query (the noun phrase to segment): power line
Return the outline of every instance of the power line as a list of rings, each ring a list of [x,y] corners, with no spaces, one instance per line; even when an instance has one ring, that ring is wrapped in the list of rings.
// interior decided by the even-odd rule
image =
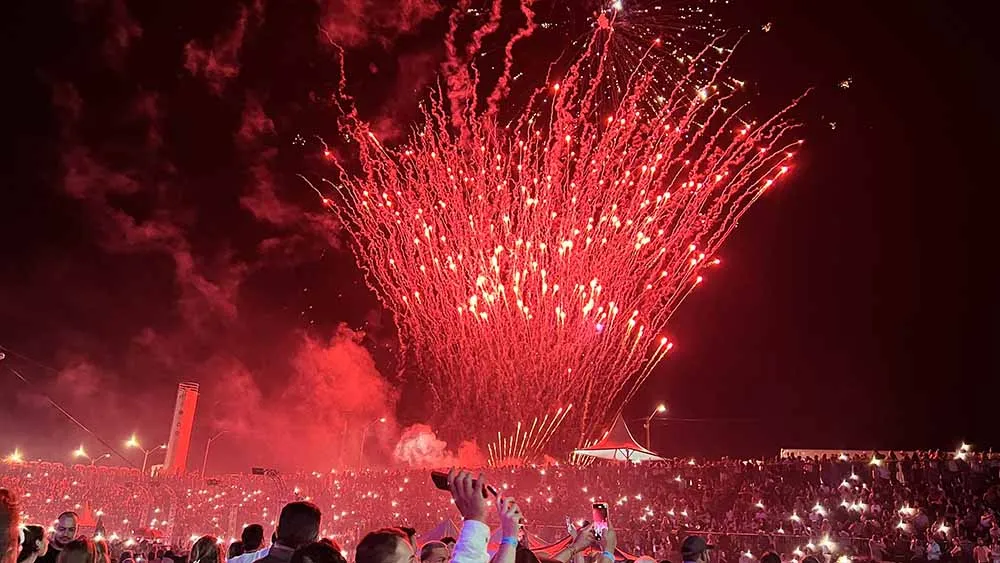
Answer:
[[[44,363],[14,350],[0,343],[0,351],[2,351],[9,355],[13,356],[25,361],[33,364],[39,367],[54,373],[59,373],[59,370]],[[0,352],[0,360],[4,360],[4,355]]]
[[[105,447],[109,451],[124,461],[133,468],[137,468],[130,460],[105,440],[91,430],[47,394],[36,389],[32,390],[37,393],[49,403],[54,408],[74,424],[92,437]],[[9,372],[16,376],[19,380],[29,387],[34,387],[34,384],[19,371],[13,367],[5,366]],[[29,358],[0,345],[0,349],[15,356],[33,363],[41,367],[57,371]],[[5,360],[5,355],[0,352],[0,361]]]

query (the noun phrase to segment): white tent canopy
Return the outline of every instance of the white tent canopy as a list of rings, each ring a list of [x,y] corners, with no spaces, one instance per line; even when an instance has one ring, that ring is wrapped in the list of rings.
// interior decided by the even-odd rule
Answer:
[[[600,441],[590,447],[574,450],[574,454],[618,461],[626,461],[634,463],[639,463],[647,461],[659,461],[664,459],[653,452],[639,445],[632,436],[620,413],[616,418],[613,426]]]

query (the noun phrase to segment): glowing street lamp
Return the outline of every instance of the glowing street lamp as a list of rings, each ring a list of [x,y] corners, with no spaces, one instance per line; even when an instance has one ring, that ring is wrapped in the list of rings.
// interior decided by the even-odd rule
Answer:
[[[94,458],[88,455],[82,444],[78,449],[74,450],[73,453],[74,458],[85,458],[89,461],[89,465],[92,467],[96,465],[99,461],[103,459],[110,458],[112,454],[110,453],[106,453]]]
[[[359,471],[362,467],[363,463],[364,452],[364,448],[367,436],[369,430],[374,424],[379,423],[386,423],[386,417],[381,417],[374,420],[365,425],[363,429],[360,446],[359,457]]]
[[[142,447],[134,433],[125,443],[126,448],[136,448],[144,453],[142,468],[143,475],[146,475],[147,465],[148,459],[150,454],[158,450],[166,450],[166,444],[162,444],[154,448],[148,450]]]
[[[647,449],[651,450],[651,435],[650,430],[651,426],[651,422],[654,417],[659,414],[666,413],[667,409],[666,405],[661,403],[656,407],[653,411],[645,420],[646,445]]]

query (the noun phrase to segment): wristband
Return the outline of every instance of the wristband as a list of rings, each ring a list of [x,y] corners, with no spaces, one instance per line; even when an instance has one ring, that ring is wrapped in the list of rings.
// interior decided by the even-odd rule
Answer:
[[[509,545],[515,547],[518,545],[518,539],[515,537],[503,537],[501,541],[501,545]]]
[[[611,561],[615,561],[615,557],[613,553],[608,551],[603,551],[602,555],[607,558]]]

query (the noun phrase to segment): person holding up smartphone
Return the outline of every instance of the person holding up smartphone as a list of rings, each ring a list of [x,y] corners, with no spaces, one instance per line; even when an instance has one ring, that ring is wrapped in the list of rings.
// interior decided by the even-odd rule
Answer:
[[[481,474],[476,478],[468,471],[456,471],[453,467],[447,475],[447,486],[463,519],[461,532],[451,555],[451,563],[489,563],[487,548],[490,531],[487,521],[487,485]]]
[[[562,563],[568,563],[572,560],[576,561],[581,553],[590,547],[596,544],[597,538],[593,523],[589,523],[578,530],[575,530],[575,536],[570,544],[554,556],[553,559]]]
[[[615,531],[609,522],[606,522],[604,530],[598,540],[598,545],[602,551],[601,557],[597,561],[601,563],[615,563],[616,559],[615,554],[617,546],[617,539]]]
[[[569,545],[552,558],[561,563],[568,563],[572,560],[577,561],[582,560],[582,552],[591,547],[601,549],[601,555],[593,559],[594,563],[615,563],[615,552],[617,545],[616,534],[611,524],[605,520],[603,530],[599,538],[596,532],[594,523],[589,523],[577,531],[575,538]]]

